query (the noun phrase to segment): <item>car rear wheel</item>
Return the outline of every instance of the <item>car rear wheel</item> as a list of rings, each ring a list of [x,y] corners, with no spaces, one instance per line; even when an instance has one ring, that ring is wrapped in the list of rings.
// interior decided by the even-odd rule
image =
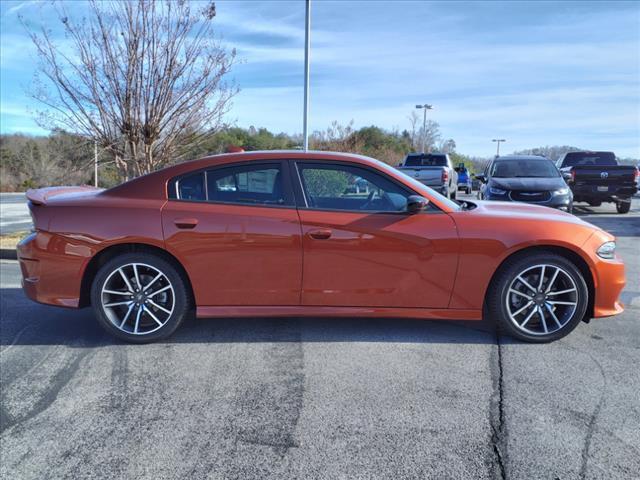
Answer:
[[[530,255],[509,260],[501,269],[489,293],[487,305],[490,315],[496,319],[500,330],[518,339],[530,342],[540,343],[553,341],[563,337],[572,331],[584,317],[588,303],[588,288],[580,270],[570,261],[564,257],[550,252]]]
[[[618,213],[624,214],[629,212],[630,210],[631,204],[631,200],[627,201],[620,201],[616,203],[616,209]]]
[[[180,273],[171,263],[156,255],[145,253],[130,253],[117,256],[101,267],[94,280],[91,292],[92,305],[98,321],[105,330],[123,340],[135,343],[145,343],[167,338],[177,329],[187,315],[190,305],[190,300],[185,283]]]

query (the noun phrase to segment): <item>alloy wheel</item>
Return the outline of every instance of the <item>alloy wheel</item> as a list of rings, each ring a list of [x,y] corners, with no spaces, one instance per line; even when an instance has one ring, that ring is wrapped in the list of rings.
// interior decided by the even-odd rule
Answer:
[[[505,297],[506,309],[510,320],[517,329],[527,334],[541,336],[553,334],[564,328],[574,316],[579,302],[579,293],[574,280],[568,272],[557,265],[539,264],[527,268],[519,273],[510,283]]]
[[[158,269],[150,265],[142,263],[130,263],[118,267],[109,274],[102,287],[100,296],[102,309],[109,320],[116,328],[127,334],[140,335],[146,335],[156,331],[164,326],[172,316],[175,306],[175,294],[174,289],[167,275]]]

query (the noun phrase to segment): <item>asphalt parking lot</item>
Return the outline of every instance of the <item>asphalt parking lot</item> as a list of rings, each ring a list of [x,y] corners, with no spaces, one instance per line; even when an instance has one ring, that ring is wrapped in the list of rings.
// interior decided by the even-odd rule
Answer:
[[[64,310],[34,304],[25,298],[19,286],[19,267],[12,261],[1,262],[0,365],[1,404],[0,478],[211,478],[215,479],[312,478],[401,478],[618,479],[638,478],[640,463],[640,201],[635,198],[630,215],[617,215],[612,205],[577,209],[577,214],[615,234],[627,266],[626,313],[581,325],[567,338],[548,345],[531,345],[497,337],[489,323],[350,319],[307,319],[191,320],[166,343],[138,346],[123,344],[102,333],[89,311]]]

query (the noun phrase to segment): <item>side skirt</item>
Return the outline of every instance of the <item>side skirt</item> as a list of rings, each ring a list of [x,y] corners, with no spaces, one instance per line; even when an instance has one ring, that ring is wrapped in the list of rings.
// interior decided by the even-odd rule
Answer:
[[[301,316],[312,317],[368,317],[391,318],[410,318],[434,320],[482,320],[482,310],[462,309],[442,309],[408,308],[367,307],[304,306],[198,306],[195,314],[199,318],[232,317],[297,317]]]

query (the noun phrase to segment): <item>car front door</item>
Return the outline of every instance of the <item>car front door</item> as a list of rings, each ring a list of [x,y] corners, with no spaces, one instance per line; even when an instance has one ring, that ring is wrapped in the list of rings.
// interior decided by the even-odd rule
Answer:
[[[409,307],[444,308],[448,306],[456,272],[458,253],[458,243],[455,225],[450,216],[432,206],[422,213],[410,214],[406,212],[407,197],[415,193],[383,173],[368,167],[340,162],[299,161],[292,165],[292,176],[296,187],[303,238],[304,259],[302,297],[302,304],[310,306]]]
[[[169,185],[169,199],[162,212],[162,219],[167,249],[177,257],[185,268],[190,278],[198,306],[234,306],[299,305],[302,269],[301,230],[293,196],[287,164],[278,160],[263,163],[245,162],[194,172],[173,180]]]

